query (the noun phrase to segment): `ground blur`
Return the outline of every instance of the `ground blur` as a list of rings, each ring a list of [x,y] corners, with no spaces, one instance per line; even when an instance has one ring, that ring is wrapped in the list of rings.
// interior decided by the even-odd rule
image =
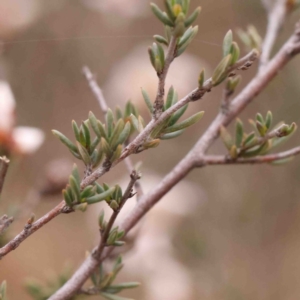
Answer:
[[[295,299],[300,292],[300,238],[300,204],[300,158],[285,166],[275,167],[266,165],[250,166],[217,166],[192,171],[169,200],[170,205],[156,209],[145,222],[150,225],[141,234],[148,238],[124,257],[125,267],[121,276],[122,280],[143,282],[141,287],[127,294],[137,299],[150,300],[176,299],[172,293],[177,290],[177,299],[234,300],[258,299],[263,300]],[[16,159],[12,165],[1,201],[1,213],[7,212],[13,205],[22,203],[30,188],[40,186],[46,164],[55,159],[71,158],[68,152],[50,132],[53,127],[71,136],[71,119],[82,121],[91,110],[101,118],[101,112],[82,75],[82,66],[87,65],[95,72],[110,106],[123,105],[130,97],[147,119],[139,88],[144,87],[154,96],[156,85],[156,78],[148,59],[147,48],[152,42],[152,35],[163,33],[162,26],[150,13],[148,1],[105,1],[81,0],[47,1],[29,0],[25,8],[20,0],[8,1],[0,0],[0,37],[3,43],[3,52],[0,58],[0,77],[10,83],[17,102],[17,124],[39,127],[46,133],[46,141],[36,154],[22,159]],[[73,271],[84,258],[85,252],[97,244],[97,208],[86,212],[60,216],[40,230],[0,262],[0,281],[7,279],[9,299],[32,299],[24,292],[24,281],[28,278],[37,278],[43,282],[62,271],[67,263]],[[197,84],[197,75],[204,65],[209,75],[220,59],[222,38],[228,29],[244,28],[249,24],[254,24],[263,36],[267,19],[259,1],[218,0],[212,1],[192,1],[192,7],[202,5],[202,12],[197,22],[199,30],[196,40],[190,45],[186,53],[172,67],[168,85],[173,83],[181,98]],[[201,135],[218,111],[222,89],[217,88],[202,100],[191,104],[188,113],[205,109],[205,116],[201,122],[176,139],[162,142],[159,147],[134,157],[135,162],[142,160],[143,178],[141,182],[146,191],[155,188],[156,183],[184,156]],[[300,122],[300,88],[296,74],[300,71],[299,58],[295,58],[240,116],[245,122],[257,112],[265,113],[271,108],[275,121]],[[35,216],[40,217],[60,201],[61,195],[44,198],[34,209]],[[128,177],[125,167],[120,165],[106,176],[105,181],[111,183],[126,182]],[[288,38],[299,15],[298,10],[290,18],[280,35],[276,49]],[[8,238],[19,232],[29,215],[17,221],[8,232]],[[255,66],[243,74],[242,88],[255,73]],[[210,153],[226,153],[222,143],[217,140]],[[299,144],[300,135],[298,131],[284,149]],[[144,264],[136,271],[135,258]],[[179,211],[170,210],[172,205],[181,207]],[[161,226],[155,231],[158,222]]]

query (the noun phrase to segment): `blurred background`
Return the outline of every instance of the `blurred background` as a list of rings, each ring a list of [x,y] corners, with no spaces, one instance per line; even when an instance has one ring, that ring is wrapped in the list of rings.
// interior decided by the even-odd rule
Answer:
[[[70,172],[73,160],[66,148],[49,131],[55,128],[68,136],[72,135],[71,120],[81,121],[86,119],[90,109],[100,118],[101,112],[82,74],[82,67],[87,64],[94,72],[110,107],[123,106],[130,98],[146,119],[150,120],[140,93],[141,86],[155,96],[157,80],[148,58],[147,47],[153,42],[152,35],[164,33],[161,24],[150,12],[148,0],[111,1],[83,0],[9,0],[0,0],[0,38],[2,42],[2,54],[0,58],[0,79],[9,82],[16,101],[16,126],[31,126],[41,129],[45,135],[45,141],[39,150],[33,154],[14,157],[0,202],[0,213],[14,213],[17,207],[22,208],[4,239],[10,239],[22,229],[33,210],[38,218],[55,206],[61,199],[60,193],[37,199],[36,190],[47,189],[53,180]],[[267,165],[249,166],[214,166],[194,171],[158,204],[142,223],[138,240],[132,249],[124,255],[125,266],[118,280],[141,281],[142,287],[123,294],[145,300],[196,300],[297,299],[300,293],[300,157],[289,164],[276,167]],[[24,242],[17,250],[12,252],[0,262],[0,281],[7,279],[9,299],[33,299],[24,291],[24,281],[29,278],[36,278],[43,283],[68,269],[75,270],[84,259],[86,251],[91,249],[99,241],[97,219],[103,204],[99,204],[85,212],[59,216]],[[265,32],[266,21],[265,13],[259,0],[222,0],[214,1],[194,0],[191,7],[202,6],[202,12],[197,21],[199,31],[196,39],[184,54],[172,65],[166,86],[173,84],[180,98],[196,86],[198,74],[204,66],[209,75],[222,56],[222,40],[228,29],[244,28],[250,24],[255,25],[262,36]],[[151,190],[191,148],[218,112],[222,89],[217,88],[200,101],[190,104],[188,114],[205,109],[205,115],[199,124],[188,129],[184,135],[173,140],[163,141],[159,147],[133,157],[134,162],[143,161],[141,183],[145,192]],[[300,62],[297,56],[240,116],[244,123],[258,112],[264,114],[271,109],[276,123],[280,121],[300,123],[300,87],[297,74],[300,70]],[[125,186],[129,177],[123,163],[104,177],[103,181],[113,184],[120,183]],[[276,49],[288,38],[299,15],[297,10],[290,17],[280,35]],[[256,65],[244,73],[240,90],[256,72]],[[300,133],[296,132],[294,136],[282,150],[300,144]],[[217,141],[210,151],[219,154],[227,152],[221,142]],[[133,198],[127,208],[135,203]]]

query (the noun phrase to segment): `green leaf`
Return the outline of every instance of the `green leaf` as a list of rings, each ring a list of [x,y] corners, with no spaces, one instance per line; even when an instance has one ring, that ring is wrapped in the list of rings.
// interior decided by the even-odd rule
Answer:
[[[204,111],[200,111],[202,112],[197,113],[183,121],[177,124],[175,124],[169,127],[164,130],[164,133],[169,133],[184,129],[194,124],[200,120],[203,116],[204,115]]]
[[[154,43],[157,45],[158,56],[162,66],[163,69],[165,61],[165,56],[163,48],[160,44],[158,44]]]
[[[149,96],[147,92],[142,88],[142,90],[141,88],[142,92],[143,98],[147,106],[150,113],[151,115],[153,112],[153,106]]]
[[[266,115],[265,121],[265,125],[267,129],[271,129],[270,128],[272,124],[273,117],[271,111],[268,111]]]
[[[123,282],[125,283],[120,283],[115,285],[111,285],[109,288],[117,289],[121,289],[121,290],[125,289],[129,289],[139,287],[141,284],[138,282]]]
[[[99,137],[95,137],[94,141],[91,143],[90,149],[90,153],[93,153],[96,148],[99,144],[100,143],[100,139]]]
[[[107,198],[114,192],[115,188],[116,187],[111,187],[113,188],[110,188],[106,191],[102,193],[94,195],[94,196],[87,198],[86,197],[86,202],[89,204],[91,204],[99,202],[105,200]]]
[[[91,157],[92,165],[93,168],[96,168],[101,162],[103,158],[103,153],[104,155],[103,151],[95,149]]]
[[[73,164],[72,174],[75,179],[78,186],[80,189],[80,181],[81,181],[78,168],[76,164]]]
[[[244,134],[243,124],[241,120],[239,119],[237,119],[236,124],[236,135],[235,142],[237,147],[239,148],[241,146]]]
[[[120,158],[120,157],[122,153],[123,148],[122,144],[119,144],[113,154],[111,158],[111,162],[113,162],[119,158]]]
[[[189,10],[190,2],[190,0],[183,0],[182,2],[182,6],[183,12],[186,16]]]
[[[267,131],[266,125],[265,127],[260,121],[256,120],[256,127],[258,131],[261,136],[265,136],[265,135]]]
[[[151,8],[154,14],[160,21],[166,25],[171,26],[169,27],[173,27],[174,25],[174,24],[169,18],[166,13],[162,12],[156,4],[152,3],[151,4],[150,3],[151,7]]]
[[[232,58],[231,54],[228,54],[228,55],[224,57],[214,71],[212,77],[212,84],[215,86],[219,84],[227,77],[227,72],[226,74],[227,69],[229,66]]]
[[[166,110],[172,106],[174,96],[175,92],[174,94],[174,89],[172,85],[169,89],[167,96],[167,99],[165,104],[165,108]]]
[[[79,133],[79,128],[76,122],[77,121],[72,120],[72,127],[76,140],[78,141],[80,140]]]
[[[181,135],[184,131],[184,129],[182,130],[176,131],[171,133],[165,134],[160,137],[160,139],[165,140],[175,138]]]
[[[233,39],[233,35],[231,30],[229,30],[226,34],[223,40],[223,57],[226,57],[229,53],[230,55]]]
[[[177,48],[177,56],[179,56],[187,47],[192,41],[193,39],[196,35],[198,31],[198,26],[194,26],[196,27],[191,28],[190,32],[189,29],[185,32],[188,32],[188,33],[186,36],[185,33],[182,37],[182,41],[180,38],[179,44]]]
[[[280,165],[281,165],[291,162],[294,158],[294,156],[290,156],[292,157],[288,157],[283,159],[276,160],[270,163],[273,165],[277,165],[275,166]]]
[[[75,200],[79,202],[81,200],[80,193],[80,188],[77,183],[76,180],[72,174],[69,179],[70,186],[75,197]]]
[[[252,148],[246,151],[247,152],[242,152],[241,155],[243,157],[247,157],[245,158],[257,156],[258,155],[265,151],[265,150],[269,145],[268,141],[263,144]]]
[[[102,137],[101,136],[101,134],[97,121],[98,121],[94,114],[90,111],[89,114],[89,120],[93,130],[98,138]]]
[[[88,124],[87,126],[88,121],[87,123],[86,121],[82,123],[84,135],[85,136],[86,148],[89,149],[90,149],[91,143],[91,139]]]
[[[139,123],[137,118],[132,114],[130,116],[131,122],[136,131],[139,131]]]
[[[167,46],[169,45],[168,41],[162,36],[158,35],[155,35],[153,36],[156,41]]]
[[[236,159],[238,156],[237,146],[235,145],[233,145],[230,150],[229,153],[231,157],[231,158]]]
[[[266,123],[265,122],[262,115],[259,113],[257,113],[256,116],[256,120],[260,122],[262,125]]]
[[[242,76],[239,75],[229,78],[226,86],[227,90],[231,92],[234,92],[239,83],[240,83],[241,77]]]
[[[153,49],[151,48],[153,47],[149,47],[148,50],[149,57],[152,65],[154,68],[154,69],[156,68],[155,63],[156,55]]]
[[[101,149],[105,154],[108,157],[112,156],[111,155],[111,151],[112,152],[110,147],[106,140],[102,137],[101,140]]]
[[[63,189],[62,192],[63,196],[65,201],[68,206],[72,206],[72,200],[71,198],[65,189]]]
[[[231,49],[230,48],[230,53],[232,56],[231,65],[234,65],[238,60],[240,56],[240,50],[238,44],[236,42],[232,42]]]
[[[196,19],[200,13],[201,11],[201,7],[197,7],[193,13],[186,19],[184,23],[185,27],[189,27]]]
[[[120,135],[123,130],[125,125],[123,119],[119,119],[114,129],[110,139],[110,145],[111,149],[116,149],[114,148],[118,146],[117,141],[118,140]]]
[[[202,69],[202,70],[199,75],[198,80],[198,88],[201,89],[203,88],[203,86],[205,78],[205,69]]]
[[[223,126],[221,126],[220,129],[220,136],[224,144],[229,151],[230,151],[230,150],[234,144],[233,140],[230,134],[227,129]]]
[[[173,21],[175,21],[176,17],[174,14],[173,9],[171,3],[167,0],[164,1],[167,14],[169,18]]]
[[[184,113],[188,107],[188,104],[186,104],[173,114],[170,119],[168,123],[168,126],[171,126],[175,124],[180,118]]]
[[[77,154],[79,154],[77,147],[64,135],[60,132],[56,130],[52,130],[52,132],[55,136],[59,138],[61,142],[69,148],[69,150]]]
[[[112,134],[114,126],[114,119],[113,114],[111,110],[112,109],[108,109],[106,116],[107,132],[108,138],[110,138]]]
[[[87,149],[84,148],[81,144],[82,143],[76,142],[78,150],[82,159],[85,164],[85,165],[89,165],[91,163],[91,159],[89,154],[87,150]]]
[[[146,149],[154,148],[158,146],[160,142],[160,140],[158,139],[153,139],[153,140],[146,142],[143,144],[143,148]]]
[[[97,124],[100,132],[100,136],[104,138],[106,140],[108,140],[108,137],[106,133],[105,126],[106,125],[102,124],[98,119]]]
[[[254,140],[255,136],[255,132],[250,132],[252,133],[248,134],[243,143],[244,148],[245,147],[248,147],[255,139]]]
[[[115,111],[117,120],[123,118],[123,115],[121,110],[119,106],[116,106]]]
[[[191,37],[193,33],[192,27],[189,27],[185,32],[183,35],[178,41],[177,47],[179,48],[183,46]]]
[[[86,187],[85,187],[83,191],[80,194],[80,198],[82,199],[93,196],[94,194],[94,187],[90,185]]]
[[[130,134],[131,128],[130,122],[128,120],[125,125],[123,130],[119,136],[119,138],[117,142],[117,144],[121,144],[125,143],[128,138]]]

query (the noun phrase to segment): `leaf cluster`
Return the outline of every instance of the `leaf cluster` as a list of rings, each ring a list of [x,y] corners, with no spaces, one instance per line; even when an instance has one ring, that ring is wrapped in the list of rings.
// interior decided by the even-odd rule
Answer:
[[[72,173],[69,178],[69,182],[66,187],[62,192],[67,205],[77,210],[85,211],[88,205],[100,202],[105,200],[113,209],[117,209],[120,202],[122,198],[122,191],[119,185],[111,187],[108,184],[104,183],[101,185],[96,182],[94,184],[86,186],[82,191],[80,185],[81,180],[77,166],[75,163],[73,168]]]
[[[267,154],[276,147],[285,142],[296,130],[296,124],[287,125],[282,122],[277,125],[271,130],[273,119],[272,112],[268,111],[265,118],[259,113],[256,114],[255,120],[249,120],[249,123],[254,127],[254,131],[247,133],[245,132],[243,122],[239,119],[236,120],[235,127],[235,137],[234,139],[226,128],[222,126],[220,129],[220,135],[223,142],[229,152],[230,157],[233,159],[240,157],[248,158]]]
[[[105,269],[102,263],[97,270],[91,275],[91,280],[94,286],[88,290],[96,294],[100,294],[104,298],[108,300],[131,300],[117,295],[115,295],[125,289],[137,288],[140,284],[137,282],[126,282],[117,284],[113,284],[116,277],[120,271],[123,267],[122,258],[120,255],[116,260],[113,266],[111,271],[107,273],[103,270]]]
[[[159,143],[160,139],[164,140],[174,138],[178,136],[183,133],[185,129],[196,123],[201,119],[204,114],[204,111],[199,112],[184,120],[185,121],[178,122],[181,117],[185,112],[188,106],[188,103],[174,113],[160,124],[151,132],[150,136],[152,140],[143,146],[147,148],[149,145],[149,143]],[[163,110],[164,111],[170,108],[177,103],[178,99],[178,94],[174,89],[172,85],[168,92],[166,101],[164,105]],[[148,108],[150,115],[153,111],[153,106],[150,100],[148,93],[144,90],[142,90],[143,97],[146,104]]]

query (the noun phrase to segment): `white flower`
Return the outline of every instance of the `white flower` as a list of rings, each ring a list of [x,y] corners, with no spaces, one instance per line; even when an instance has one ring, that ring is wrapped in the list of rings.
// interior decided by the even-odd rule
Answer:
[[[5,81],[0,81],[0,149],[5,148],[9,152],[13,152],[23,154],[29,154],[34,152],[40,147],[44,140],[44,133],[40,129],[31,127],[14,127],[15,123],[15,112],[16,104],[15,99],[9,84]]]

